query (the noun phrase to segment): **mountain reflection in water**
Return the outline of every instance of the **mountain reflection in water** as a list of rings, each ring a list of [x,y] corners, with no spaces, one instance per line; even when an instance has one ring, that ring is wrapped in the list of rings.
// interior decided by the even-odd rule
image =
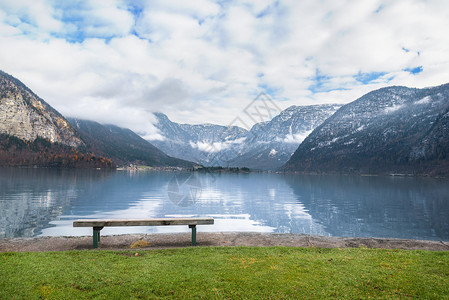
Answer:
[[[315,176],[288,174],[206,174],[159,172],[138,172],[132,173],[124,171],[108,172],[93,170],[9,169],[0,169],[0,237],[28,237],[42,235],[91,235],[91,228],[72,228],[72,221],[79,218],[142,218],[210,216],[215,218],[215,226],[199,226],[198,231],[246,231],[311,234],[317,235],[408,238],[440,240],[449,240],[449,183],[448,179],[387,177],[339,176]],[[130,227],[104,228],[104,234],[177,232],[188,232],[189,228],[185,227]]]

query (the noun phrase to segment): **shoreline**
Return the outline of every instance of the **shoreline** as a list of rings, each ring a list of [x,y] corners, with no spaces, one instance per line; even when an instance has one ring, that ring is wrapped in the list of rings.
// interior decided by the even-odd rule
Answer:
[[[199,232],[197,236],[197,247],[228,247],[243,246],[266,247],[276,246],[297,247],[336,248],[366,248],[391,249],[445,251],[449,251],[449,242],[442,241],[384,238],[346,237],[331,237],[300,234],[261,233],[251,232],[221,232],[215,233]],[[179,233],[167,234],[129,234],[102,236],[98,250],[146,250],[191,247],[191,233]],[[54,237],[8,238],[0,238],[0,252],[30,252],[53,251],[87,250],[92,249],[92,236],[56,236]],[[143,245],[143,247],[131,247],[137,244]]]

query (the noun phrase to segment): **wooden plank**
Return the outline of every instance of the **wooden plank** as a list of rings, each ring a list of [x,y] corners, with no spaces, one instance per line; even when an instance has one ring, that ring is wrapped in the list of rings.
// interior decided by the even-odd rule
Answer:
[[[154,226],[177,225],[203,225],[214,224],[214,218],[159,218],[157,219],[89,219],[77,220],[73,222],[73,227],[90,227],[123,226]]]

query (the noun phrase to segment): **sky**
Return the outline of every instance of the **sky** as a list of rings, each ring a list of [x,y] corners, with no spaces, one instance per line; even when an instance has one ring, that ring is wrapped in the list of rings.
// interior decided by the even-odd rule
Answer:
[[[280,110],[290,106],[329,103],[348,103],[372,90],[387,86],[398,85],[421,88],[449,83],[449,4],[447,0],[303,0],[281,1],[137,0],[133,1],[109,0],[62,1],[58,0],[0,0],[0,69],[21,80],[39,96],[65,116],[82,118],[129,128],[149,139],[161,138],[154,126],[155,118],[152,112],[163,112],[173,121],[192,124],[209,123],[227,125],[241,119],[245,110],[261,94]]]

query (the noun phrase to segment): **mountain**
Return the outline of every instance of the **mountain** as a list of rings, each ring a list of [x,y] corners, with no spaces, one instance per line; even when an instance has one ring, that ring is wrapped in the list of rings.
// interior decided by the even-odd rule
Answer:
[[[242,142],[242,138],[246,138],[247,130],[234,126],[228,127],[219,125],[207,124],[196,125],[180,124],[170,121],[168,117],[161,113],[154,113],[158,121],[155,125],[164,136],[164,140],[151,140],[150,142],[169,155],[175,157],[196,162],[206,166],[222,166],[226,164],[226,159],[227,155],[233,156],[231,148],[233,144],[237,144]]]
[[[0,71],[0,166],[24,166],[86,168],[113,168],[117,165],[126,165],[130,163],[154,166],[193,167],[193,163],[170,157],[130,130],[111,125],[101,125],[97,122],[70,119],[70,122],[17,79],[5,73]]]
[[[103,157],[99,157],[92,153],[84,152],[85,144],[76,131],[63,116],[35,94],[21,82],[17,79],[5,73],[0,70],[0,166],[24,166],[86,168],[113,168],[112,161]]]
[[[283,170],[310,173],[321,173],[396,174],[449,175],[449,83],[437,87],[421,89],[394,86],[372,91],[353,102],[344,106],[317,128],[303,141],[289,161],[284,165]]]
[[[155,125],[164,137],[164,140],[150,140],[154,145],[168,154],[175,157],[195,161],[206,166],[217,166],[248,167],[254,169],[267,170],[279,168],[288,160],[301,142],[309,133],[337,110],[340,105],[314,105],[310,106],[293,106],[283,111],[270,121],[256,124],[248,131],[242,128],[234,126],[230,127],[210,124],[193,125],[176,123],[169,120],[167,116],[161,113],[154,114],[158,121]]]
[[[285,164],[300,144],[312,131],[342,106],[331,104],[327,105],[291,106],[283,111],[269,122],[258,123],[252,127],[245,141],[240,150],[240,154],[229,162],[231,166],[241,166],[246,165],[253,169],[269,170],[273,170],[278,168]]]
[[[0,133],[16,137],[22,140],[31,142],[38,138],[48,139],[51,143],[56,143],[72,147],[79,147],[84,145],[78,134],[70,125],[65,118],[44,101],[35,94],[21,82],[15,78],[1,71],[0,72]]]
[[[81,137],[85,142],[88,151],[107,157],[113,160],[116,165],[127,165],[131,163],[138,165],[156,166],[161,167],[165,166],[180,167],[185,167],[192,168],[194,163],[174,158],[167,155],[145,140],[131,130],[118,127],[114,125],[102,125],[96,122],[72,118],[67,119],[73,127],[80,133]]]

